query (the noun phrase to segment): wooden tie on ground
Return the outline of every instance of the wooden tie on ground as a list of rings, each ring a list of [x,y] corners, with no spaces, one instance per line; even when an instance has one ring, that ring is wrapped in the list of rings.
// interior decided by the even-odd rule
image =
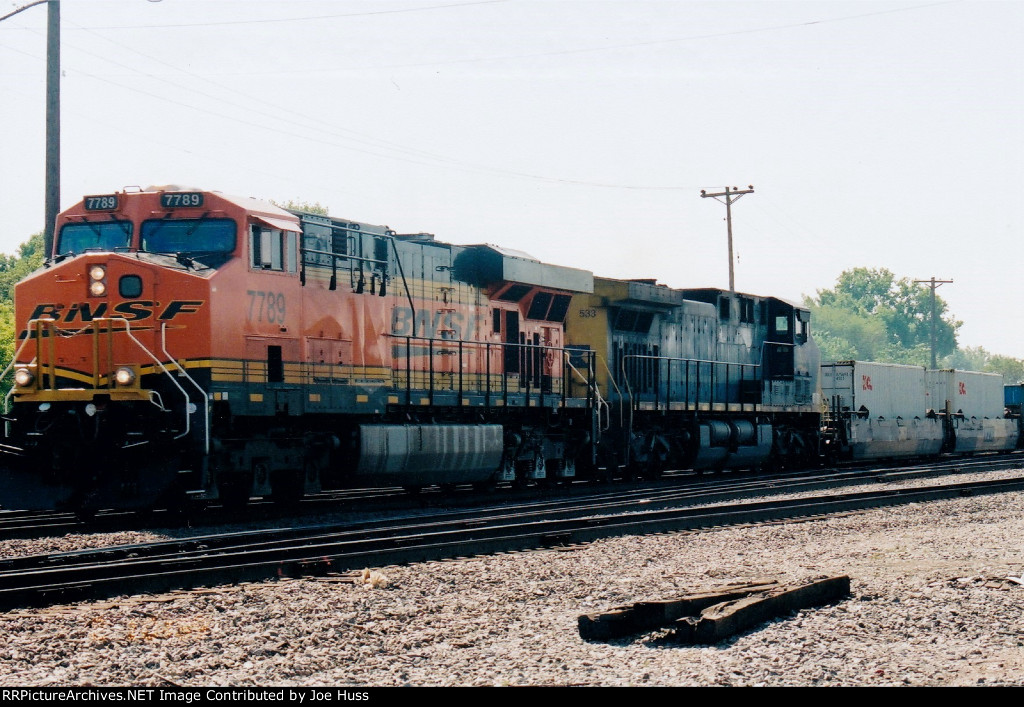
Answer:
[[[618,607],[604,613],[581,615],[578,620],[579,635],[586,640],[604,640],[671,627],[675,639],[681,642],[711,644],[756,625],[798,609],[813,607],[835,602],[849,595],[850,580],[848,576],[822,578],[796,585],[781,585],[776,582],[732,585],[717,591],[693,594],[670,600],[636,603],[630,606]]]

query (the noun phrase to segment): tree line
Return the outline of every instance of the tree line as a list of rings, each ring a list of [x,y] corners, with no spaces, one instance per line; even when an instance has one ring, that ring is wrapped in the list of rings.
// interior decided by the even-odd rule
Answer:
[[[44,260],[44,247],[43,232],[38,232],[20,246],[17,255],[8,255],[0,254],[0,371],[5,370],[14,355],[16,338],[14,327],[14,287],[16,283],[41,266]],[[0,383],[0,393],[5,393],[9,388],[9,381]]]
[[[804,303],[811,311],[812,333],[822,352],[822,360],[859,360],[929,366],[931,358],[931,330],[932,292],[930,287],[905,277],[898,279],[890,270],[859,267],[842,272],[833,288],[818,290],[815,297],[805,296]],[[1024,360],[992,353],[981,347],[960,347],[956,338],[962,323],[949,312],[948,304],[935,292],[936,328],[936,357],[938,367],[998,373],[1009,383],[1024,382]]]

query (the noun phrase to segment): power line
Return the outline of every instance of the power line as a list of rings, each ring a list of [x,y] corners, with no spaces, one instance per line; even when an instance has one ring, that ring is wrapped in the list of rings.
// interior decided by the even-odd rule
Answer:
[[[0,17],[1,22],[30,8],[50,1],[48,0],[34,0],[34,1],[16,9]]]
[[[451,167],[553,183],[558,183],[599,188],[647,191],[678,191],[689,187],[666,185],[635,185],[571,179],[498,168],[491,166],[477,164],[404,146],[357,132],[341,129],[357,137],[356,142],[379,149],[391,150],[429,160],[424,162],[334,143],[336,147],[354,150],[375,156],[422,164],[439,163]],[[809,21],[769,27],[716,33],[663,40],[654,40],[598,47],[571,49],[540,53],[489,58],[477,58],[420,64],[395,65],[404,67],[473,62],[600,51],[628,47],[646,46],[777,30],[839,21],[925,8],[945,4],[955,0],[931,3],[910,8],[902,8],[830,19]],[[481,0],[480,2],[460,3],[396,10],[381,10],[363,13],[350,13],[284,18],[273,20],[244,20],[228,23],[195,23],[191,25],[138,25],[130,28],[151,27],[195,26],[317,20],[366,15],[393,14],[501,3],[508,0]],[[191,109],[212,114],[263,129],[306,139],[312,138],[266,126],[262,126],[219,114],[184,103],[159,96],[153,96]],[[85,50],[79,50],[92,55],[155,80],[166,80]],[[171,85],[232,105],[230,101],[169,81]],[[84,75],[148,95],[154,95],[86,72]],[[324,123],[306,115],[277,106],[277,109],[300,117],[307,121]],[[336,125],[331,132],[306,125],[308,129],[317,130],[349,140],[354,139],[340,134]],[[252,100],[254,97],[210,81],[214,85]],[[127,27],[79,27],[79,29],[91,32],[96,29],[121,29]],[[140,52],[135,52],[172,68],[176,67]],[[263,112],[263,116],[276,120],[284,120],[280,117]],[[110,39],[104,38],[116,45],[135,51]],[[246,105],[247,114],[254,112],[252,105]],[[265,97],[260,97],[259,104],[266,105]],[[178,69],[188,75],[199,76],[193,73]]]
[[[416,8],[406,8],[390,10],[381,10],[361,12],[260,19],[240,19],[225,21],[193,23],[96,26],[87,29],[115,29],[186,28],[286,23],[291,22],[313,22],[325,20],[367,16],[401,14],[419,12],[504,3],[510,0],[479,0],[475,2],[454,3]],[[38,0],[37,4],[50,0]]]
[[[638,185],[581,180],[542,175],[479,164],[406,146],[337,126],[296,111],[268,103],[265,96],[254,96],[188,71],[95,32],[88,28],[77,26],[114,45],[185,74],[204,81],[219,89],[239,96],[253,103],[240,104],[198,89],[194,86],[181,84],[172,80],[139,70],[134,66],[120,62],[88,49],[74,47],[78,51],[129,71],[137,75],[173,86],[245,111],[246,115],[256,114],[285,123],[286,119],[259,109],[253,106],[267,106],[307,121],[305,128],[363,145],[363,148],[324,140],[311,136],[246,120],[144,90],[88,72],[77,71],[81,75],[188,109],[287,136],[358,152],[372,156],[427,166],[445,166],[456,169],[551,183],[607,189],[618,189],[636,191],[679,191],[692,187],[669,185]],[[318,123],[330,129],[319,128],[307,123]],[[399,154],[386,154],[378,150],[390,150]]]
[[[427,166],[447,166],[451,168],[558,184],[639,191],[680,191],[691,187],[668,185],[637,185],[579,180],[505,169],[466,161],[421,150],[335,126],[294,110],[269,104],[264,96],[254,96],[180,68],[97,33],[96,36],[124,49],[193,77],[206,81],[220,90],[232,93],[254,102],[244,104],[234,103],[222,97],[145,72],[92,51],[76,46],[77,50],[144,77],[159,81],[245,111],[247,115],[254,114],[281,121],[286,119],[257,109],[252,106],[268,106],[311,122],[329,126],[329,131],[307,124],[305,128],[362,144],[363,148],[332,142],[326,142],[319,138],[246,120],[147,91],[91,73],[79,71],[81,75],[192,110],[283,135],[354,151],[373,156]],[[395,151],[398,155],[382,153],[379,149]],[[341,133],[350,133],[354,138]]]
[[[281,75],[292,73],[312,74],[345,71],[360,71],[452,65],[539,58],[671,44],[771,32],[864,19],[877,16],[913,11],[962,2],[962,0],[943,0],[915,6],[825,19],[809,20],[785,24],[738,30],[731,30],[672,38],[563,49],[543,52],[513,54],[448,60],[397,64],[385,64],[367,67],[336,67],[321,69],[301,69],[293,71],[259,72],[261,76],[270,73]],[[336,18],[393,14],[506,2],[509,0],[483,0],[479,2],[374,12],[255,20],[242,20],[208,23],[173,24],[122,25],[79,27],[80,30],[160,29],[175,28],[189,28],[211,26],[236,26],[260,23],[274,23],[300,21],[317,21]],[[229,75],[252,75],[244,72],[237,72]]]

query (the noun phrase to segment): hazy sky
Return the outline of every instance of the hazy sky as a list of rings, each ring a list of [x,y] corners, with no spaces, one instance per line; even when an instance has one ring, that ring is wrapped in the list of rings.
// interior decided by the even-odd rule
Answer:
[[[700,189],[756,188],[733,206],[737,290],[795,300],[832,285],[842,270],[858,266],[891,269],[898,277],[954,279],[938,291],[964,323],[960,343],[1024,358],[1024,216],[1020,191],[1024,167],[1024,2],[734,2],[555,0],[63,0],[62,5],[62,208],[87,195],[168,182],[269,199],[320,202],[335,215],[462,243],[490,242],[610,277],[653,277],[674,287],[728,286],[725,205],[700,197]],[[0,23],[0,252],[10,252],[43,225],[46,7],[40,5]],[[28,3],[1,0],[0,15]]]

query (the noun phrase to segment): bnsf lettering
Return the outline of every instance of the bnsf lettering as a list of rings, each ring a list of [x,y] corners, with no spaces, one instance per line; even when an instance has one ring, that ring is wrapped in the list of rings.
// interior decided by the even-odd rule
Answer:
[[[101,318],[105,316],[108,308],[108,303],[102,302],[97,305],[94,312],[91,303],[77,303],[70,305],[67,313],[64,318],[64,322],[74,322],[78,316],[84,322],[92,321],[95,318]]]
[[[392,311],[391,333],[396,336],[442,337],[445,332],[450,332],[445,338],[469,340],[473,338],[477,327],[478,317],[472,313],[468,317],[460,312],[421,310],[416,311],[414,323],[412,309],[405,307],[397,307]]]
[[[114,307],[114,311],[130,321],[135,321],[148,318],[153,315],[153,308],[158,304],[151,301],[131,301],[119,303]]]
[[[68,306],[56,303],[46,303],[37,305],[30,318],[34,319],[47,318],[66,323],[87,322],[109,316],[121,318],[131,321],[138,321],[156,316],[160,320],[171,320],[182,314],[196,314],[205,302],[198,300],[174,300],[161,309],[160,303],[147,300],[135,300],[116,303],[111,310],[107,302],[93,303],[74,303]]]
[[[157,319],[164,320],[174,319],[178,314],[185,314],[196,313],[202,305],[204,301],[172,301],[163,311]]]
[[[63,305],[57,304],[41,304],[36,307],[31,316],[30,319],[34,319],[47,318],[56,320],[60,318],[60,313],[63,308]]]

